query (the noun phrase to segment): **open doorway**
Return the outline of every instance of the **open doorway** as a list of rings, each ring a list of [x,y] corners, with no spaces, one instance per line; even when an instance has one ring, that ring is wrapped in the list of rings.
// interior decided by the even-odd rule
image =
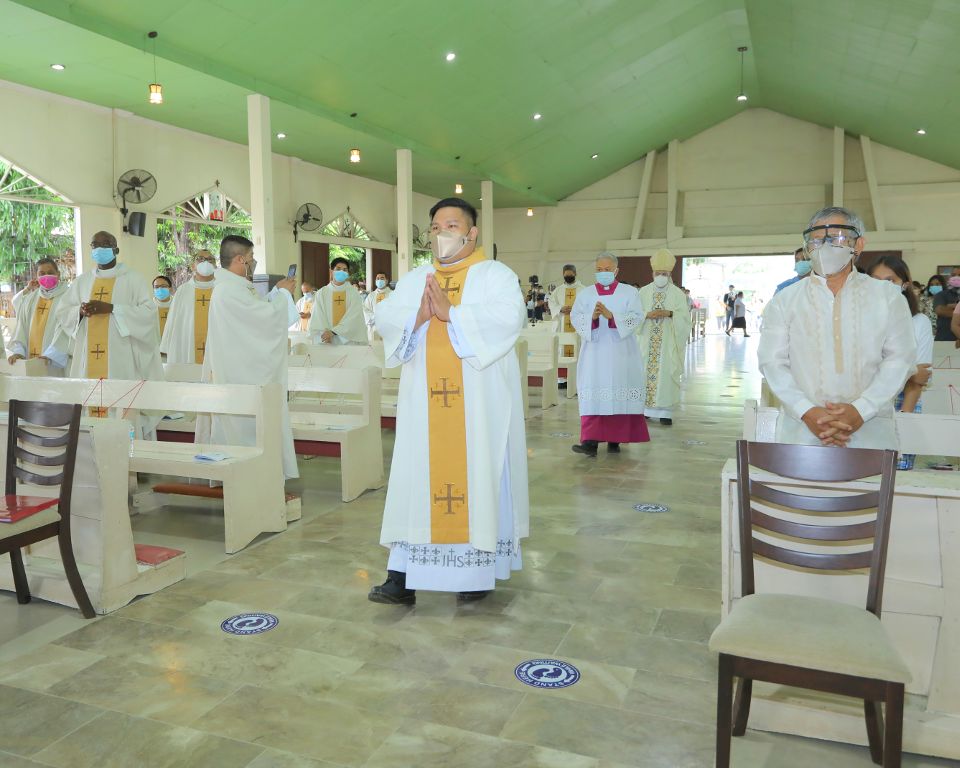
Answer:
[[[691,295],[698,306],[707,310],[707,333],[722,333],[725,329],[725,308],[723,297],[732,283],[738,291],[743,291],[747,312],[747,324],[749,329],[758,331],[760,318],[767,303],[775,293],[777,285],[794,276],[794,255],[790,254],[688,257],[683,259],[682,285],[691,291]]]

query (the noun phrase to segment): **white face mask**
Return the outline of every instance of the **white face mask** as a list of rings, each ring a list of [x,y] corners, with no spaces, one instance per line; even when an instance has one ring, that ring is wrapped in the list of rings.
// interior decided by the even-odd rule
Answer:
[[[432,250],[435,257],[441,262],[446,262],[455,258],[463,249],[469,241],[468,237],[455,233],[439,232],[433,235],[432,242]]]
[[[810,259],[814,273],[823,277],[828,277],[841,271],[849,264],[855,254],[850,247],[838,246],[829,243],[825,243],[810,253]]]
[[[669,280],[668,276],[664,275],[655,275],[653,279],[655,286],[659,288],[663,288],[667,285]]]
[[[204,277],[208,277],[213,275],[216,267],[210,262],[205,260],[198,263],[196,268],[197,274]]]

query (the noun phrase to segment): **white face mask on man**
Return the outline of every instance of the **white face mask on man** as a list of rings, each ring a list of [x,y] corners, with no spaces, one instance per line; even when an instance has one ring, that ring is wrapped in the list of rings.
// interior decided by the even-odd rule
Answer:
[[[818,275],[825,278],[842,271],[854,257],[854,250],[848,247],[835,245],[831,243],[824,243],[809,253],[813,271]]]
[[[666,287],[669,281],[669,277],[666,275],[654,275],[653,281],[656,287],[661,288]]]

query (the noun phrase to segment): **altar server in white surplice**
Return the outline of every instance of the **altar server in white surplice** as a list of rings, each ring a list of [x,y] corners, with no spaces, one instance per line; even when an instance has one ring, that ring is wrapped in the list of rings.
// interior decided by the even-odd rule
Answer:
[[[368,338],[371,343],[379,338],[374,326],[376,305],[387,299],[392,292],[388,284],[386,273],[377,273],[375,281],[375,288],[367,294],[363,301],[364,318],[368,329]]]
[[[573,447],[573,451],[595,458],[599,442],[608,442],[608,452],[619,453],[621,443],[648,442],[649,436],[643,413],[643,367],[637,346],[636,333],[642,318],[636,289],[616,280],[618,269],[616,255],[602,252],[596,261],[596,285],[585,287],[578,295],[570,315],[572,324],[582,340],[577,370],[579,408],[581,419],[581,442]]]
[[[46,353],[49,349],[54,358],[65,361],[69,351],[69,338],[59,329],[55,316],[59,302],[68,289],[66,284],[60,283],[58,266],[52,258],[38,259],[36,285],[21,297],[17,318],[17,325],[8,349],[8,361],[12,364],[18,359],[43,358],[56,368],[59,376],[65,366],[54,363]]]
[[[638,291],[644,319],[639,331],[641,353],[645,367],[644,414],[666,426],[672,425],[673,410],[679,405],[681,377],[683,371],[687,341],[690,335],[691,321],[688,298],[682,289],[672,284],[671,274],[677,260],[668,249],[660,249],[651,258],[653,281]]]
[[[330,282],[317,292],[308,327],[312,342],[338,345],[347,344],[367,344],[367,328],[363,318],[363,300],[359,293],[349,282],[349,263],[346,258],[336,257],[331,262]]]
[[[253,256],[253,243],[246,238],[231,235],[224,238],[220,248],[220,269],[215,272],[216,287],[211,299],[202,381],[218,384],[263,384],[278,382],[285,393],[287,388],[287,328],[299,317],[291,294],[296,284],[292,278],[281,279],[264,300],[258,295],[252,283],[256,262]],[[198,420],[197,442],[232,445],[256,445],[256,422],[254,416],[231,416],[213,415],[208,437]],[[267,422],[267,428],[280,428],[284,476],[288,479],[299,476],[288,409],[284,399],[279,424]]]
[[[160,345],[160,352],[166,355],[166,362],[172,364],[203,364],[205,357],[210,306],[216,282],[215,274],[216,262],[210,251],[202,250],[195,257],[193,277],[179,287],[172,301]]]
[[[777,430],[777,442],[896,450],[897,439],[894,421],[894,401],[915,369],[917,347],[909,308],[899,288],[884,280],[877,280],[858,272],[853,264],[865,245],[862,220],[852,211],[837,207],[820,210],[811,220],[803,236],[814,274],[776,293],[765,309],[758,353],[760,370],[781,404]]]
[[[74,348],[68,376],[75,378],[106,378],[136,380],[163,380],[163,374],[159,353],[159,334],[157,312],[151,287],[147,280],[117,261],[119,251],[115,237],[108,232],[98,232],[93,236],[91,256],[98,268],[78,276],[62,298],[57,310],[57,321],[64,332],[73,340]]]
[[[477,245],[476,209],[460,198],[443,199],[431,209],[434,263],[421,266],[402,277],[390,299],[376,306],[376,329],[383,339],[387,366],[402,365],[395,444],[380,542],[390,548],[387,582],[370,590],[370,601],[393,604],[413,604],[419,589],[458,593],[458,600],[479,600],[521,565],[520,541],[528,535],[529,509],[525,433],[519,369],[514,347],[525,320],[525,309],[516,274],[500,262],[488,260]]]

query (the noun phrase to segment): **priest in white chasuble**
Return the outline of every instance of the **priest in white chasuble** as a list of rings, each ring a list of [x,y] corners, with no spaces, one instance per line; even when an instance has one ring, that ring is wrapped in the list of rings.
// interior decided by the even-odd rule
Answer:
[[[556,320],[556,332],[561,333],[571,333],[575,332],[570,319],[570,315],[575,300],[584,287],[577,277],[576,265],[568,264],[563,266],[563,283],[554,289],[548,297],[548,303],[551,315]],[[573,355],[573,347],[567,346],[563,351],[564,355],[569,357]]]
[[[202,381],[218,384],[256,384],[279,383],[285,393],[287,388],[288,328],[298,316],[292,295],[295,285],[293,278],[281,279],[264,300],[258,295],[252,282],[256,262],[253,256],[254,244],[246,238],[231,235],[224,238],[220,247],[220,269],[215,272],[216,287],[211,296]],[[256,417],[211,415],[209,429],[198,420],[196,439],[199,444],[256,445]],[[267,427],[281,430],[283,472],[287,480],[299,476],[288,409],[284,399],[279,423],[267,422]]]
[[[579,407],[581,418],[581,442],[573,446],[573,451],[591,457],[596,457],[599,443],[606,442],[610,453],[619,453],[621,443],[648,442],[649,436],[643,413],[643,364],[637,347],[636,332],[642,320],[637,292],[632,286],[617,281],[618,268],[616,255],[602,252],[596,260],[596,283],[580,292],[570,314],[572,324],[582,340],[577,370]]]
[[[154,297],[154,301],[157,311],[159,335],[162,341],[162,339],[173,301],[173,284],[171,279],[165,275],[157,275],[152,282],[152,286]]]
[[[371,343],[380,338],[375,329],[375,313],[376,305],[388,298],[392,291],[388,283],[387,275],[384,273],[378,273],[375,278],[374,289],[369,293],[363,301],[364,318],[368,329],[368,338]]]
[[[197,253],[194,261],[192,278],[180,286],[173,298],[160,344],[160,352],[166,356],[166,362],[173,364],[203,364],[205,356],[209,311],[216,280],[215,276],[216,264],[213,256],[209,251],[203,250]]]
[[[660,249],[651,258],[653,281],[640,289],[639,294],[643,315],[643,322],[639,332],[642,355],[646,370],[644,401],[644,413],[648,418],[657,419],[665,426],[672,425],[673,410],[680,404],[680,387],[685,358],[686,346],[691,330],[691,315],[686,295],[683,290],[672,284],[671,274],[676,262],[674,255],[667,249]]]
[[[386,582],[370,590],[370,601],[392,604],[414,604],[417,589],[457,593],[459,601],[479,600],[521,566],[520,541],[529,534],[529,508],[526,446],[519,369],[514,347],[527,316],[516,275],[502,263],[487,259],[477,244],[476,210],[460,197],[441,200],[431,209],[433,262],[421,266],[401,278],[389,299],[376,305],[376,329],[383,339],[387,366],[402,365],[397,414],[396,437],[380,541],[389,551]]]
[[[301,297],[296,303],[296,307],[299,314],[299,319],[289,327],[289,330],[295,332],[300,331],[305,333],[308,329],[315,299],[315,288],[313,284],[306,280],[301,283]]]
[[[17,325],[8,349],[8,360],[12,365],[17,359],[42,358],[63,371],[69,352],[69,337],[60,331],[55,316],[59,302],[68,289],[67,285],[60,282],[58,265],[52,258],[42,258],[37,261],[37,272],[36,285],[21,297],[17,318]],[[47,355],[48,349],[54,359]]]
[[[308,329],[312,342],[338,345],[347,344],[367,344],[367,330],[363,317],[363,300],[359,293],[349,282],[349,261],[341,257],[336,257],[331,261],[330,282],[317,292],[310,319]]]
[[[98,268],[79,275],[62,298],[57,310],[57,320],[61,328],[73,341],[73,353],[68,375],[73,378],[147,380],[163,380],[163,374],[159,351],[158,317],[150,284],[136,272],[117,262],[119,251],[115,237],[111,233],[100,231],[93,236],[91,257]],[[142,419],[141,429],[144,433],[150,428]]]

